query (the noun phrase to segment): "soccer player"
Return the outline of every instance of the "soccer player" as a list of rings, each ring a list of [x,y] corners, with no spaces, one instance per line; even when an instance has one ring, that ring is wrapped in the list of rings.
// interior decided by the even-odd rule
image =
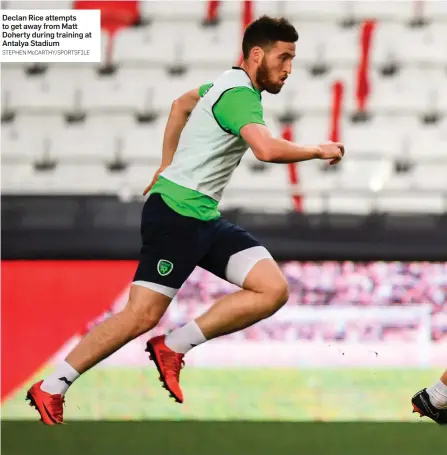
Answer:
[[[284,18],[279,19],[263,16],[248,26],[244,34],[242,46],[244,60],[241,66],[227,70],[214,81],[184,94],[173,102],[164,136],[161,166],[144,193],[150,195],[143,208],[141,226],[142,245],[140,259],[130,291],[128,303],[122,311],[92,329],[69,354],[50,376],[30,387],[27,397],[40,414],[42,422],[49,425],[62,423],[64,395],[71,384],[82,374],[126,344],[156,326],[179,289],[194,269],[199,266],[240,287],[240,291],[219,300],[204,314],[166,336],[158,336],[147,341],[147,349],[158,370],[164,386],[178,403],[184,402],[179,380],[184,356],[189,350],[211,339],[243,329],[273,314],[288,301],[288,284],[280,269],[267,250],[251,234],[221,218],[218,207],[223,191],[245,152],[250,148],[259,160],[271,163],[292,163],[314,159],[328,160],[330,164],[336,164],[342,159],[344,152],[343,144],[330,142],[312,146],[303,146],[273,136],[264,122],[260,92],[279,93],[291,72],[298,35],[294,27]]]
[[[419,413],[421,417],[424,416],[428,417],[439,424],[447,424],[447,371],[446,369],[439,380],[429,388],[425,388],[415,394],[412,399],[413,411]]]

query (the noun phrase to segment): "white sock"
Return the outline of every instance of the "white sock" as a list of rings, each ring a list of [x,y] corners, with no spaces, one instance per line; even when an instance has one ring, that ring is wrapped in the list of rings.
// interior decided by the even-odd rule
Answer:
[[[431,403],[437,408],[442,409],[447,409],[447,386],[443,382],[439,380],[431,387],[427,388],[427,392],[430,398]]]
[[[51,394],[59,394],[64,395],[73,382],[81,375],[70,365],[64,361],[56,368],[55,372],[46,378],[41,385],[41,390]]]
[[[202,332],[200,328],[195,321],[191,321],[185,325],[175,330],[166,336],[165,342],[166,346],[175,352],[185,354],[191,349],[196,346],[205,342],[206,339]]]

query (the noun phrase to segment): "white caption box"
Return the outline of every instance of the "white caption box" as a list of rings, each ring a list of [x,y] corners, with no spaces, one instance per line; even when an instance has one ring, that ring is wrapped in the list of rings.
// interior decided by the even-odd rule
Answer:
[[[48,10],[1,10],[0,30],[1,34],[0,62],[101,62],[101,43],[100,10]]]

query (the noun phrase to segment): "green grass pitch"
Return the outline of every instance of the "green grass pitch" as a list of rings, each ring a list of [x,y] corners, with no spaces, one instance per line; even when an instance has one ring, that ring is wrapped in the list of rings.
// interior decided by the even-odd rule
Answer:
[[[185,398],[183,406],[175,403],[161,386],[154,368],[94,368],[77,381],[68,392],[65,416],[67,420],[93,420],[97,419],[122,420],[196,420],[315,421],[419,421],[411,412],[410,399],[416,391],[433,383],[440,376],[440,370],[436,369],[300,369],[202,369],[186,367],[182,372],[181,380]],[[41,372],[2,405],[2,419],[35,419],[35,411],[27,406],[24,400],[27,388],[33,381],[43,377],[47,372]]]
[[[42,377],[47,372],[41,372],[2,405],[2,455],[128,455],[146,454],[165,455],[251,455],[277,454],[324,455],[414,455],[447,453],[447,428],[430,423],[423,423],[411,410],[410,399],[415,391],[433,382],[439,376],[440,370],[376,369],[291,370],[271,369],[221,370],[186,368],[182,373],[182,383],[186,399],[183,405],[175,404],[161,387],[154,368],[95,368],[76,382],[68,393],[65,414],[67,426],[47,427],[38,422],[36,414],[24,401],[26,387],[35,379]]]

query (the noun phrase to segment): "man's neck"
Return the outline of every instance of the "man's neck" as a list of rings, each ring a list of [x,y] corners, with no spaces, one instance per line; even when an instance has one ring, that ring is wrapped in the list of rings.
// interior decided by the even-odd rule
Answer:
[[[250,67],[245,60],[244,60],[240,66],[247,74],[250,79],[253,86],[260,92],[262,91],[261,89],[256,82],[256,69],[250,68]]]

